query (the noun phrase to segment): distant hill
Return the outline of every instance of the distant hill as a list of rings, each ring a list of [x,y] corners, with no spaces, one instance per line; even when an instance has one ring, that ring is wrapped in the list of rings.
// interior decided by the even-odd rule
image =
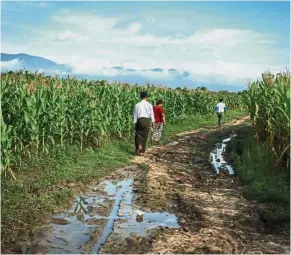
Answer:
[[[22,53],[18,54],[11,54],[1,53],[1,62],[9,62],[11,61],[18,60],[18,64],[17,68],[10,68],[13,69],[24,69],[32,71],[42,70],[47,73],[55,73],[58,69],[59,71],[60,72],[64,72],[68,73],[72,72],[72,68],[70,66],[58,64],[48,59],[42,57],[34,56]],[[133,69],[129,69],[118,66],[115,66],[110,68],[121,71],[133,72],[138,71],[144,72],[148,71],[155,72],[159,72],[168,71],[165,69],[158,68],[139,70]],[[10,71],[9,67],[13,65],[8,66],[4,64],[4,68],[2,68],[2,71]],[[177,73],[179,72],[175,69],[168,69],[169,72],[173,73]],[[7,70],[4,69],[6,68]]]
[[[74,72],[72,67],[68,65],[59,64],[45,58],[22,53],[18,54],[13,54],[1,53],[1,72],[23,70],[43,72],[47,75],[59,75],[59,77],[65,77],[68,75],[76,77],[78,79],[94,79],[92,80],[101,79],[111,82],[115,81],[136,84],[134,83],[144,84],[148,83],[155,84],[162,84],[173,88],[182,87],[187,84],[189,88],[202,87],[204,86],[213,91],[221,90],[238,91],[238,86],[234,86],[230,85],[226,88],[225,84],[216,82],[211,83],[207,82],[201,82],[190,79],[191,73],[187,71],[181,71],[173,68],[167,69],[158,68],[144,69],[141,70],[123,67],[118,65],[109,67],[105,67],[108,69],[117,70],[116,75],[96,74],[78,73]]]
[[[47,73],[69,73],[73,70],[70,66],[59,64],[45,58],[30,55],[21,53],[19,54],[11,54],[1,53],[1,71],[8,71],[12,69],[24,69],[35,72],[36,71],[44,71]],[[13,67],[13,60],[15,64]],[[11,62],[11,64],[8,63]]]

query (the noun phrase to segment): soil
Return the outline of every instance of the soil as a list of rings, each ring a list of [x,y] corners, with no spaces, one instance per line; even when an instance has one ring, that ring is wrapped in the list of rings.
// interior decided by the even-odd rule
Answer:
[[[265,224],[262,216],[265,209],[264,205],[244,198],[242,194],[242,188],[236,175],[230,175],[226,172],[216,173],[209,161],[209,154],[215,145],[207,142],[208,138],[222,132],[231,133],[234,128],[244,122],[246,118],[229,122],[221,131],[215,128],[200,129],[192,132],[186,132],[177,136],[167,145],[149,148],[144,156],[134,158],[133,166],[118,170],[103,180],[89,184],[81,190],[85,197],[84,210],[74,211],[80,200],[75,201],[72,208],[60,215],[55,215],[50,222],[38,230],[30,241],[25,244],[19,244],[17,253],[96,253],[141,254],[148,253],[202,253],[206,254],[235,253],[262,253],[267,254],[271,253],[286,254],[290,252],[289,232],[273,233]],[[69,232],[68,228],[71,224],[76,224]],[[69,239],[69,235],[77,234]]]

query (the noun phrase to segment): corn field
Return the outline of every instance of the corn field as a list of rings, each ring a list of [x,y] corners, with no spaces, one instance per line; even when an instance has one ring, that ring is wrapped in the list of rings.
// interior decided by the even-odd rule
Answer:
[[[278,73],[276,77],[272,74],[268,72],[262,74],[262,81],[257,81],[249,85],[249,89],[244,95],[245,101],[251,116],[252,124],[254,128],[256,139],[266,142],[270,147],[274,153],[277,159],[275,166],[280,162],[290,167],[290,72],[288,71],[284,73]]]
[[[10,72],[1,75],[2,88],[1,93],[1,141],[2,171],[5,175],[9,173],[14,176],[13,171],[20,168],[22,157],[38,157],[40,153],[47,153],[56,146],[77,145],[82,153],[86,146],[98,147],[103,139],[122,137],[129,137],[133,135],[133,112],[134,106],[139,100],[139,93],[143,90],[147,90],[150,95],[150,100],[153,104],[157,98],[163,98],[168,124],[177,117],[183,115],[206,115],[213,112],[218,99],[221,95],[230,109],[237,109],[242,106],[243,97],[235,93],[225,93],[221,94],[207,91],[197,91],[184,89],[180,90],[172,89],[150,85],[144,86],[124,84],[110,84],[104,81],[97,81],[77,80],[73,78],[62,78],[45,76],[41,74],[33,74],[26,71]]]

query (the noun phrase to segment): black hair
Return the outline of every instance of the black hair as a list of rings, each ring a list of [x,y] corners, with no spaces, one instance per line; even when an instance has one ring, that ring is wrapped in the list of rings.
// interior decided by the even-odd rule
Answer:
[[[156,101],[156,105],[162,104],[163,102],[163,100],[161,99],[159,99]]]
[[[140,93],[140,98],[143,99],[148,97],[148,93],[145,91]]]
[[[221,102],[224,100],[221,98],[218,100]]]

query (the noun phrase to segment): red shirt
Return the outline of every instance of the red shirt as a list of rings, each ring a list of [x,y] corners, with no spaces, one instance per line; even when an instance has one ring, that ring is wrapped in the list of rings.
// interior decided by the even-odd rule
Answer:
[[[162,113],[164,113],[164,109],[162,107],[156,106],[153,108],[154,113],[155,123],[163,122]]]

